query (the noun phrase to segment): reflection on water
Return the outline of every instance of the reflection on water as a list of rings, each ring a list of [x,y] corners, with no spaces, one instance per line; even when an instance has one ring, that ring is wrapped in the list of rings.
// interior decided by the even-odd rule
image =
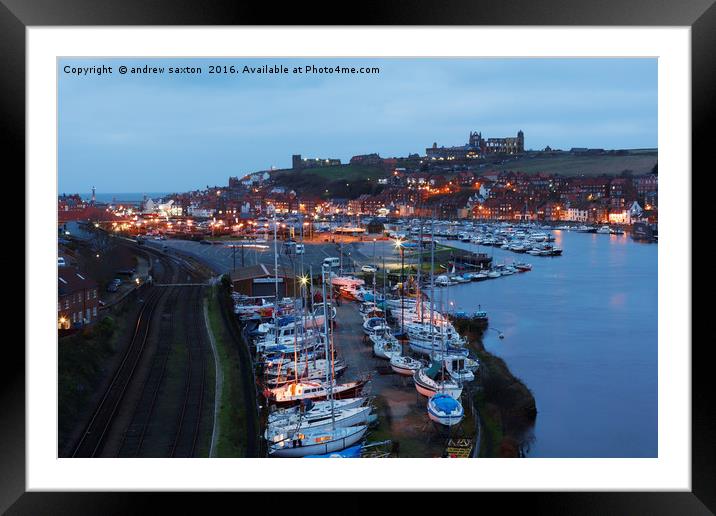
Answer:
[[[488,311],[491,326],[505,333],[503,341],[494,330],[485,333],[485,345],[492,352],[504,358],[515,375],[521,378],[536,396],[538,415],[528,457],[656,457],[657,450],[657,245],[633,242],[627,235],[588,234],[556,231],[556,243],[565,250],[563,256],[551,258],[522,255],[489,247],[479,247],[480,251],[492,255],[495,263],[528,261],[534,265],[531,272],[449,288],[449,295],[458,309],[476,309],[478,303]],[[450,242],[451,245],[478,250],[476,245]]]

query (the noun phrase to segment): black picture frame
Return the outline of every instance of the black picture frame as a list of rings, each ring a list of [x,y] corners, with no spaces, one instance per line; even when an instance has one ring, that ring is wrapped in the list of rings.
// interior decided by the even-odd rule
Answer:
[[[251,2],[164,0],[0,0],[0,113],[7,129],[3,139],[3,155],[15,164],[15,175],[25,167],[25,29],[32,26],[189,25],[336,25],[335,20],[347,20],[356,25],[456,25],[681,26],[691,26],[692,60],[692,163],[704,163],[712,148],[707,129],[713,125],[716,73],[712,55],[716,47],[716,7],[713,0],[698,0],[653,2],[649,0],[515,0],[508,2],[481,2],[458,0],[435,3],[413,0],[392,4],[353,4],[347,13],[338,16],[335,5],[296,3],[278,6]],[[569,514],[710,514],[716,511],[716,407],[710,361],[706,357],[707,342],[703,341],[692,349],[692,492],[553,493],[480,494],[482,507],[485,501],[497,501],[501,510],[522,507],[538,512]],[[108,514],[148,512],[150,503],[159,504],[166,510],[176,506],[181,513],[206,509],[206,494],[190,498],[178,494],[84,493],[25,493],[25,358],[23,349],[7,341],[1,363],[0,410],[0,510],[13,514],[97,513]],[[691,335],[684,335],[684,341],[675,344],[690,345]]]

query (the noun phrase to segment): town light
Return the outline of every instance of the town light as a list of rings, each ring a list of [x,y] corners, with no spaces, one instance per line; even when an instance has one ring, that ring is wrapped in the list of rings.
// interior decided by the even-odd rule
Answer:
[[[304,276],[303,275],[300,279],[300,282],[302,286],[304,286],[306,285],[308,281],[308,277]]]

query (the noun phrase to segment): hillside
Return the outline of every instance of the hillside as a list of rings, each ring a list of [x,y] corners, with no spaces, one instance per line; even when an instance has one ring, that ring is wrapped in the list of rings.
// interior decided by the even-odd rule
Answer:
[[[484,170],[505,171],[518,171],[528,173],[554,173],[562,175],[597,175],[604,174],[617,175],[627,169],[635,174],[649,173],[657,162],[658,154],[654,151],[638,151],[626,155],[564,156],[530,157],[520,158],[498,165],[486,165]]]
[[[382,186],[377,184],[377,180],[388,176],[387,172],[382,168],[370,166],[350,165],[303,169],[299,171],[291,170],[282,170],[273,172],[272,177],[277,185],[303,192],[321,196],[325,198],[332,197],[353,199],[362,194],[375,194],[382,190]]]

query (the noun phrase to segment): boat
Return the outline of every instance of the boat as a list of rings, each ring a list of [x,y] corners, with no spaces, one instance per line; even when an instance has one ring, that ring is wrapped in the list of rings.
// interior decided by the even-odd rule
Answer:
[[[326,430],[336,427],[337,428],[368,424],[370,414],[372,410],[372,406],[362,406],[349,408],[337,409],[328,406],[328,410],[318,411],[309,411],[281,418],[277,417],[268,423],[267,428],[264,433],[264,438],[268,441],[272,441],[275,435],[285,434],[294,431],[304,432]]]
[[[366,404],[369,399],[365,397],[358,397],[354,398],[347,398],[338,400],[316,401],[307,400],[301,404],[293,406],[276,409],[269,413],[268,418],[268,423],[270,424],[277,420],[292,417],[298,417],[309,413],[310,412],[317,414],[330,413],[332,404],[335,411],[336,410],[348,409],[362,406]]]
[[[498,271],[493,269],[494,270],[490,270],[487,274],[487,276],[489,279],[493,279],[498,278],[502,276],[502,273]]]
[[[354,445],[365,437],[367,430],[367,424],[347,427],[340,427],[326,431],[288,432],[278,434],[273,437],[268,450],[269,457],[304,457],[308,455],[325,454],[342,451]]]
[[[315,303],[313,306],[313,310],[312,317],[316,318],[319,317],[325,317],[326,305],[325,303]],[[337,313],[337,308],[330,303],[328,303],[328,311],[330,316],[330,320],[335,320]]]
[[[330,276],[329,283],[335,288],[348,287],[357,289],[359,287],[365,285],[365,280],[351,276]]]
[[[522,262],[518,262],[513,265],[519,272],[524,272],[529,271],[532,269],[532,265],[528,263]]]
[[[451,278],[446,275],[439,275],[435,280],[435,285],[443,287],[457,284],[457,281],[452,280]]]
[[[423,362],[408,356],[394,355],[390,357],[390,366],[393,371],[400,375],[407,376],[413,376],[415,372],[424,366]]]
[[[325,377],[326,362],[331,362],[323,359],[312,362],[304,363],[297,368],[288,366],[284,369],[278,368],[272,368],[267,374],[266,384],[270,387],[276,387],[294,381],[296,377],[302,380],[316,380]],[[332,365],[333,373],[336,377],[341,375],[347,369],[347,365],[342,360],[335,360]]]
[[[604,225],[604,226],[599,227],[596,232],[596,233],[601,234],[611,234],[611,230],[609,226]]]
[[[479,272],[474,272],[470,273],[471,280],[474,281],[482,281],[487,279],[488,278],[487,273],[481,271]]]
[[[370,335],[369,338],[373,344],[373,354],[378,357],[389,360],[394,355],[398,355],[402,354],[402,346],[394,336],[388,332],[384,334],[378,334]]]
[[[462,392],[462,387],[454,380],[449,377],[449,375],[445,375],[444,364],[440,361],[434,360],[429,367],[424,367],[415,372],[413,376],[416,389],[421,395],[429,398],[439,392],[445,393],[456,399],[459,398]]]
[[[427,406],[428,417],[433,421],[441,425],[450,427],[459,424],[464,417],[464,410],[461,403],[448,394],[440,392],[430,397]]]
[[[387,322],[384,318],[376,317],[371,317],[364,321],[363,330],[366,335],[379,334],[391,331],[391,328]]]
[[[479,362],[462,355],[444,355],[436,359],[441,361],[445,370],[453,380],[463,383],[473,381],[475,378],[474,371],[476,371],[479,366]]]
[[[264,395],[269,401],[274,403],[279,406],[292,405],[307,399],[314,401],[327,399],[330,392],[334,399],[338,399],[351,398],[359,396],[366,384],[368,380],[361,380],[338,384],[334,382],[331,383],[318,380],[303,380],[297,382],[289,383],[279,387],[264,389]]]

